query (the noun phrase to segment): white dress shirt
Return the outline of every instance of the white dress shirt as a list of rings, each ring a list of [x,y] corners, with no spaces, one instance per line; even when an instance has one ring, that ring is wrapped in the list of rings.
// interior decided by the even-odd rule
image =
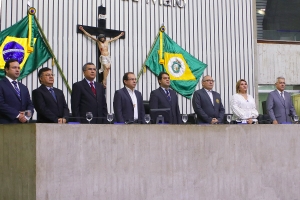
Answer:
[[[134,110],[134,120],[138,120],[138,107],[137,100],[134,90],[129,89],[131,88],[126,87],[127,90],[131,98],[133,104]]]
[[[212,91],[210,90],[205,89],[205,90],[210,98],[212,103],[213,106],[214,104]]]

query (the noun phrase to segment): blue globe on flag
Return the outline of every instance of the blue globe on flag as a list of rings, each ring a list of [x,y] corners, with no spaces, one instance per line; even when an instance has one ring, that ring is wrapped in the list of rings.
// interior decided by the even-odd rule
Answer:
[[[19,63],[21,63],[23,62],[25,53],[24,50],[23,46],[16,42],[13,41],[6,44],[3,49],[2,55],[5,62],[11,59],[17,59]]]

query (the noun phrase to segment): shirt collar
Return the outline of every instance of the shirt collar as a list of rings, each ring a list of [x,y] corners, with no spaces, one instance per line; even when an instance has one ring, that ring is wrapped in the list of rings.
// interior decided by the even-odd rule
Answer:
[[[16,81],[18,84],[18,80],[14,80],[7,76],[5,77],[9,80],[10,84],[12,81]]]
[[[93,80],[94,81],[90,81],[85,78],[85,79],[88,83],[90,86],[90,82],[94,82],[93,83],[95,86],[95,81]]]
[[[161,87],[164,91],[169,90],[171,89],[169,88],[167,88]]]
[[[132,90],[126,86],[124,87],[126,88],[128,92],[133,93],[134,93],[135,89]]]
[[[284,91],[282,91],[282,92],[277,89],[277,90],[279,94],[283,93],[284,95]]]
[[[49,90],[49,89],[53,89],[53,87],[44,86]]]

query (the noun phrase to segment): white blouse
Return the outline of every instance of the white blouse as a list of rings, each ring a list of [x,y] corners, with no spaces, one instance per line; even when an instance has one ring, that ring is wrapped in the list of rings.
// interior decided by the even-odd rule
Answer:
[[[254,99],[251,95],[247,94],[247,101],[242,95],[238,94],[234,94],[232,97],[230,104],[233,114],[233,120],[239,121],[244,120],[246,120],[250,118],[254,119],[258,117],[258,112],[256,109],[256,107]],[[254,121],[256,121],[255,119]]]

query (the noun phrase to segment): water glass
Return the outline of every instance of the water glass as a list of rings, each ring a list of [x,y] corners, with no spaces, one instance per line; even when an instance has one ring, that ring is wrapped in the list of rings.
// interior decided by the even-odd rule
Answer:
[[[86,112],[86,119],[89,123],[90,125],[90,121],[93,119],[93,115],[92,112]]]
[[[298,115],[294,115],[293,118],[296,123],[300,120],[299,119]]]
[[[182,120],[185,124],[188,120],[188,115],[187,114],[183,114],[182,116]]]
[[[227,121],[230,125],[232,118],[232,116],[231,115],[227,115]]]
[[[31,110],[25,110],[24,114],[27,121],[28,124],[31,117],[32,117],[32,113]]]
[[[144,118],[146,123],[149,124],[149,123],[151,119],[150,114],[145,114]]]
[[[107,116],[107,120],[111,123],[113,120],[113,113],[108,113]]]

